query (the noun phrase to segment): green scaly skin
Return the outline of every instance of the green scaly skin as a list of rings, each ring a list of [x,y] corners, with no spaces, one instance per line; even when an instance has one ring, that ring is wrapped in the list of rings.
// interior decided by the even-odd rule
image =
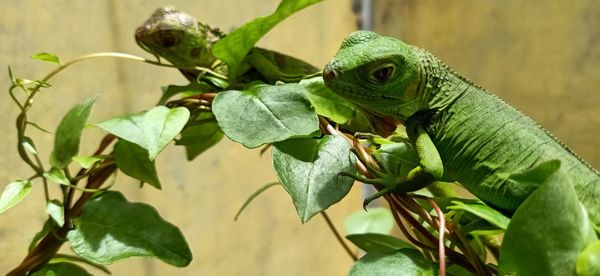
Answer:
[[[228,69],[226,64],[216,58],[211,52],[212,46],[218,41],[225,36],[220,30],[199,22],[189,14],[180,11],[171,7],[163,7],[156,10],[135,32],[135,40],[142,48],[158,57],[162,57],[178,67],[183,74],[191,81],[198,79],[199,71],[192,68],[199,67],[208,68],[222,75],[228,76]],[[246,83],[257,80],[272,84],[278,81],[289,82],[297,82],[305,76],[318,72],[317,68],[301,60],[272,51],[254,47],[247,56],[241,70],[240,76],[232,83]]]
[[[406,125],[409,138],[418,155],[421,164],[410,172],[406,181],[393,186],[393,192],[409,192],[428,184],[442,174],[450,176],[483,201],[505,212],[512,213],[537,186],[546,179],[544,172],[550,163],[560,166],[570,178],[580,200],[594,223],[600,226],[600,174],[592,168],[538,124],[500,99],[457,74],[427,51],[404,43],[394,38],[381,36],[373,32],[359,31],[348,36],[343,42],[339,51],[323,72],[326,85],[333,91],[376,116],[382,117],[391,116]]]

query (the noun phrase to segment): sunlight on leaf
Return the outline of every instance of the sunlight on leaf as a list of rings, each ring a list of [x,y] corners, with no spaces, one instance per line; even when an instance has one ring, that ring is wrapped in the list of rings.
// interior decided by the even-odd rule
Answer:
[[[318,117],[307,96],[304,88],[296,84],[287,84],[283,85],[255,85],[244,91],[231,90],[219,93],[213,102],[213,111],[220,127],[227,137],[249,148],[254,148],[264,144],[272,143],[296,137],[306,137],[319,131]]]
[[[63,170],[55,167],[52,167],[49,171],[44,173],[44,177],[48,180],[57,183],[65,185],[70,185],[70,181],[69,180],[66,176]]]
[[[349,192],[354,180],[347,177],[339,176],[341,172],[355,173],[355,157],[350,151],[350,145],[344,138],[336,136],[325,136],[320,139],[305,138],[301,139],[292,139],[274,144],[272,154],[273,166],[280,181],[292,199],[300,219],[304,223],[318,213],[326,209],[333,204],[339,201]]]
[[[248,53],[261,38],[279,23],[299,10],[319,2],[323,0],[283,0],[279,5],[274,13],[268,16],[257,18],[243,25],[229,34],[214,45],[212,49],[214,56],[223,61],[229,66],[229,75],[230,79],[236,79],[239,73],[239,69],[241,64]]]
[[[322,77],[317,77],[309,79],[305,79],[299,82],[300,85],[306,88],[310,100],[318,114],[326,117],[339,124],[344,124],[354,117],[356,110],[351,104],[327,88],[324,83]]]
[[[5,188],[0,198],[0,214],[19,203],[22,200],[28,195],[32,188],[32,184],[31,181],[25,180],[18,180],[8,184]]]
[[[600,241],[596,241],[585,248],[580,254],[577,261],[576,266],[576,271],[578,276],[589,275],[600,275]]]
[[[189,110],[184,107],[179,107],[171,109],[164,106],[157,106],[148,111],[144,116],[143,123],[144,143],[148,151],[150,160],[154,160],[157,155],[178,135],[188,121],[190,114]]]
[[[26,150],[30,153],[34,155],[36,155],[40,152],[38,152],[33,141],[30,137],[26,136],[24,136],[22,141],[21,142],[21,143],[25,149]]]
[[[33,59],[44,61],[57,64],[60,65],[61,63],[58,56],[50,53],[44,52],[40,53],[39,53],[32,56],[30,57]]]
[[[118,137],[138,145],[141,147],[146,148],[143,130],[143,124],[144,116],[146,112],[142,112],[138,113],[120,116],[96,123],[95,125],[108,132]]]
[[[63,206],[59,200],[54,199],[54,200],[49,201],[46,207],[46,211],[50,216],[58,225],[62,227],[64,224],[64,210]]]
[[[94,164],[105,159],[106,159],[107,156],[86,156],[78,155],[73,157],[73,161],[77,162],[81,167],[87,169],[91,168]]]
[[[468,203],[457,201],[451,201],[452,205],[446,207],[450,210],[462,210],[470,213],[476,216],[485,220],[493,225],[498,227],[503,230],[506,230],[510,221],[510,219],[498,211],[486,205],[482,202]]]

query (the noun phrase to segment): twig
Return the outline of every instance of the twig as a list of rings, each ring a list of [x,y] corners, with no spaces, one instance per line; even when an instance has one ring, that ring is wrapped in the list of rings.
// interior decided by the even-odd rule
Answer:
[[[343,247],[350,257],[356,262],[358,258],[351,250],[345,242],[337,230],[328,216],[325,211],[320,211],[321,214],[334,234],[338,241]]]
[[[446,276],[445,253],[444,235],[446,230],[445,225],[445,218],[443,212],[433,199],[429,198],[428,201],[436,212],[439,220],[439,236],[438,238],[439,242],[438,246],[439,252],[438,259],[440,276]]]

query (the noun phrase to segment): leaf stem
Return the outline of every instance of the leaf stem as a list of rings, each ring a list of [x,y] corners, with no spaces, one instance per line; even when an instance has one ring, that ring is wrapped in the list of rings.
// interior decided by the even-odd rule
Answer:
[[[320,211],[321,214],[327,223],[329,227],[334,234],[336,238],[351,258],[356,262],[358,258],[344,241],[343,239],[335,227],[329,217],[325,211]]]

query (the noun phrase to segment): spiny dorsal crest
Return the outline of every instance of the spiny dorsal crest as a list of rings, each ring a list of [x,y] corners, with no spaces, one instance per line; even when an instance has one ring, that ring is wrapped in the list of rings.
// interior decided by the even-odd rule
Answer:
[[[376,33],[369,31],[358,31],[351,33],[349,36],[344,39],[341,45],[341,49],[373,40],[379,37],[380,36]]]

